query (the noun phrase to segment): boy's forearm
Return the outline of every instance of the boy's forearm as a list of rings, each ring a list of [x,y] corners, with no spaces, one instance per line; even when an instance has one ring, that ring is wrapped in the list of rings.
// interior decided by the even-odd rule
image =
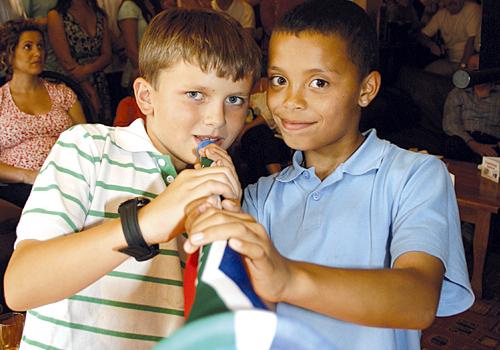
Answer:
[[[300,262],[291,262],[292,276],[288,289],[283,301],[292,304],[345,321],[368,326],[407,329],[423,329],[430,326],[435,316],[441,286],[440,279],[432,273],[430,279],[428,273],[413,268],[373,269],[349,269],[333,268]],[[437,260],[429,265],[435,267],[438,277],[443,269],[441,262]]]
[[[10,261],[5,276],[4,283],[6,302],[12,310],[25,310],[61,300],[71,296],[88,286],[112,270],[127,259],[127,255],[120,253],[117,249],[126,246],[119,218],[84,231],[59,237],[45,241],[28,240],[20,242]]]

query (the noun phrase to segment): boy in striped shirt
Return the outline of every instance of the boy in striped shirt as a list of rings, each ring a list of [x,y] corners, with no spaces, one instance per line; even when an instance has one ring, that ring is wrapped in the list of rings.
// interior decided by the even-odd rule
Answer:
[[[250,90],[260,71],[260,53],[254,41],[246,38],[243,29],[228,17],[211,11],[176,9],[160,13],[152,22],[143,37],[139,55],[141,77],[134,82],[135,97],[142,112],[147,116],[146,125],[139,119],[126,128],[112,128],[102,125],[79,125],[62,134],[47,159],[35,183],[17,230],[18,238],[5,278],[6,303],[14,310],[28,310],[21,348],[94,349],[147,349],[183,324],[183,288],[182,273],[184,257],[179,248],[183,243],[185,208],[191,202],[210,195],[221,195],[223,208],[234,209],[241,195],[241,189],[231,160],[226,151],[242,128],[247,109]],[[217,165],[207,168],[186,169],[197,162],[195,148],[206,138],[216,142],[203,150]]]

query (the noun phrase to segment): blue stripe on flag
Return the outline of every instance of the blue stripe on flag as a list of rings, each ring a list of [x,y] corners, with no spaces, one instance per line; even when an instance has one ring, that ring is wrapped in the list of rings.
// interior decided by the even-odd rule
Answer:
[[[251,283],[241,257],[240,255],[227,245],[226,245],[222,259],[219,266],[219,269],[226,274],[229,278],[233,280],[234,282],[250,301],[254,307],[258,308],[267,309],[266,305],[262,301],[256,294]]]

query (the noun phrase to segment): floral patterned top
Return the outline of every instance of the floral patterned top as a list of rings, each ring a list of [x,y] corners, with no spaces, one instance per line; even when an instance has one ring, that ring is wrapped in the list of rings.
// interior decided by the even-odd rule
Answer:
[[[21,168],[36,170],[40,169],[51,148],[58,138],[60,133],[74,124],[68,112],[77,100],[74,92],[64,84],[57,84],[45,81],[43,82],[48,92],[52,105],[51,109],[48,113],[41,115],[32,115],[22,112],[15,103],[10,92],[9,81],[0,88],[0,162]]]

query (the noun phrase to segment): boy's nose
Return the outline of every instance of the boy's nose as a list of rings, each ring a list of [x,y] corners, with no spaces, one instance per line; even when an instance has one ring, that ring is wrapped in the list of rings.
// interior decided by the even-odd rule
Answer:
[[[219,128],[225,125],[226,122],[225,117],[224,104],[222,103],[214,103],[206,110],[206,114],[204,118],[204,123],[207,125],[215,128]]]
[[[286,93],[285,106],[289,109],[303,109],[305,106],[305,99],[303,95],[303,89],[299,87],[297,88],[289,88]]]

